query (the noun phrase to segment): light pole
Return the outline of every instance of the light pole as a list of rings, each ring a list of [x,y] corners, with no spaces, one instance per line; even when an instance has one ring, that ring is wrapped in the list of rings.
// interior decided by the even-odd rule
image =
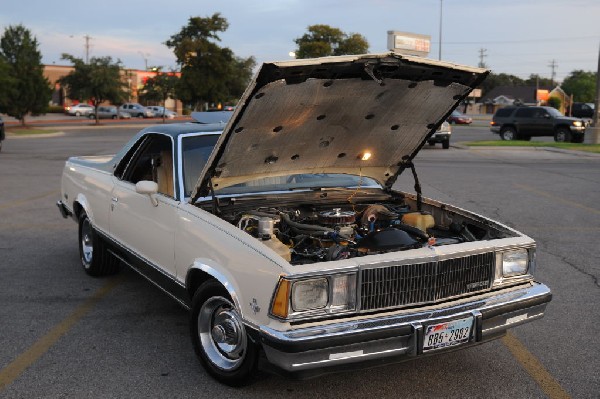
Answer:
[[[438,60],[441,60],[442,54],[442,30],[443,4],[443,0],[440,0],[440,11],[439,30],[439,47]]]

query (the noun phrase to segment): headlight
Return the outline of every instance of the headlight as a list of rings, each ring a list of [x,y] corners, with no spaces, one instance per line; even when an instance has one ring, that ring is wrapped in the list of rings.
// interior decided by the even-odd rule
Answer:
[[[328,302],[328,297],[329,285],[326,278],[320,278],[318,279],[314,279],[294,282],[292,286],[292,298],[291,302],[292,308],[295,312],[324,308]]]
[[[527,250],[523,249],[524,250],[519,250],[507,252],[504,252],[502,256],[502,264],[503,276],[506,277],[524,274],[527,272],[528,268],[529,258]]]
[[[285,319],[295,319],[311,317],[321,317],[328,314],[352,311],[356,309],[356,273],[347,273],[301,279],[290,279],[282,277],[275,292],[271,305],[271,315]]]
[[[582,126],[582,122],[580,121],[573,121],[573,125],[577,127],[581,127]]]

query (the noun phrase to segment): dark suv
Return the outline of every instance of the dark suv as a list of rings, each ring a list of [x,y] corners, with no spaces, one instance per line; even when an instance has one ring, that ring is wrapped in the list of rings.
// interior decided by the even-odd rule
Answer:
[[[492,119],[490,130],[494,133],[499,134],[503,140],[529,140],[533,137],[538,136],[551,136],[558,142],[567,142],[582,143],[584,139],[585,128],[586,124],[583,120],[562,115],[559,111],[551,107],[539,107],[508,107],[497,110]]]

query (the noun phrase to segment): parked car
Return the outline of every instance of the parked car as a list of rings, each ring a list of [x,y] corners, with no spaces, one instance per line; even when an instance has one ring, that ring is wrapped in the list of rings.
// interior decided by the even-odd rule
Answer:
[[[116,119],[120,118],[123,119],[127,119],[131,118],[131,114],[124,112],[119,113],[116,106],[98,106],[98,119]],[[89,114],[89,119],[96,119],[95,112]]]
[[[154,112],[138,103],[124,103],[119,108],[119,113],[128,113],[131,117],[146,118],[150,118],[154,117]]]
[[[5,127],[4,122],[1,116],[0,117],[0,152],[2,148],[2,141],[6,140],[5,139]]]
[[[448,122],[452,124],[471,124],[472,122],[472,118],[467,116],[456,110],[455,109],[447,119]]]
[[[90,156],[68,159],[63,172],[59,208],[64,217],[71,217],[79,224],[78,246],[83,270],[94,277],[117,272],[121,264],[132,267],[190,311],[190,330],[194,350],[208,373],[223,383],[236,386],[249,380],[258,366],[280,374],[308,377],[349,368],[381,365],[474,346],[503,336],[509,328],[541,318],[552,295],[548,287],[534,279],[535,243],[531,238],[507,226],[461,208],[423,197],[413,159],[447,114],[483,80],[488,71],[415,57],[403,57],[393,53],[334,57],[263,64],[227,123],[184,123],[153,126],[139,132],[114,156]],[[398,176],[407,170],[414,176],[416,194],[393,189]]]
[[[574,102],[570,114],[570,116],[578,118],[583,118],[592,119],[594,115],[595,105],[592,103],[582,103]]]
[[[80,104],[77,104],[65,107],[65,110],[66,114],[70,115],[79,116],[86,116],[90,114],[90,113],[94,111],[94,107],[91,105],[83,103],[78,103]]]
[[[555,108],[546,106],[536,107],[519,106],[521,107],[506,107],[497,110],[493,116],[490,126],[491,133],[499,134],[502,140],[529,140],[533,137],[549,136],[554,137],[555,142],[566,142],[583,143],[584,137],[586,122],[578,118],[566,117]]]
[[[147,108],[153,111],[155,117],[163,118],[162,117],[164,112],[165,117],[169,119],[173,119],[178,116],[176,112],[167,109],[161,106],[149,106],[145,108]]]
[[[449,149],[450,145],[451,131],[451,127],[448,121],[444,121],[438,128],[434,134],[428,139],[428,144],[433,146],[437,143],[441,143],[444,150],[445,149]]]

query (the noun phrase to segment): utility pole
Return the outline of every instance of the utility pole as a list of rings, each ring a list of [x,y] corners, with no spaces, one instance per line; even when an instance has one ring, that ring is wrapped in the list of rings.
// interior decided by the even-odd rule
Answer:
[[[596,88],[595,108],[594,110],[592,126],[588,127],[586,130],[585,139],[585,143],[600,144],[600,108],[599,110],[600,102],[600,50],[599,48]]]
[[[486,55],[487,49],[481,48],[479,51],[479,56],[480,60],[478,66],[481,68],[486,68],[487,66],[484,61],[484,58],[487,57],[487,53]]]
[[[548,66],[551,68],[551,86],[554,86],[554,82],[556,75],[556,70],[558,66],[559,65],[555,62],[557,61],[553,59]]]
[[[92,38],[88,35],[86,35],[84,36],[85,40],[85,52],[86,56],[85,61],[87,65],[89,62],[89,57],[90,41]]]
[[[439,45],[438,60],[441,60],[442,54],[442,26],[443,6],[443,0],[440,0],[440,11],[439,30]]]

